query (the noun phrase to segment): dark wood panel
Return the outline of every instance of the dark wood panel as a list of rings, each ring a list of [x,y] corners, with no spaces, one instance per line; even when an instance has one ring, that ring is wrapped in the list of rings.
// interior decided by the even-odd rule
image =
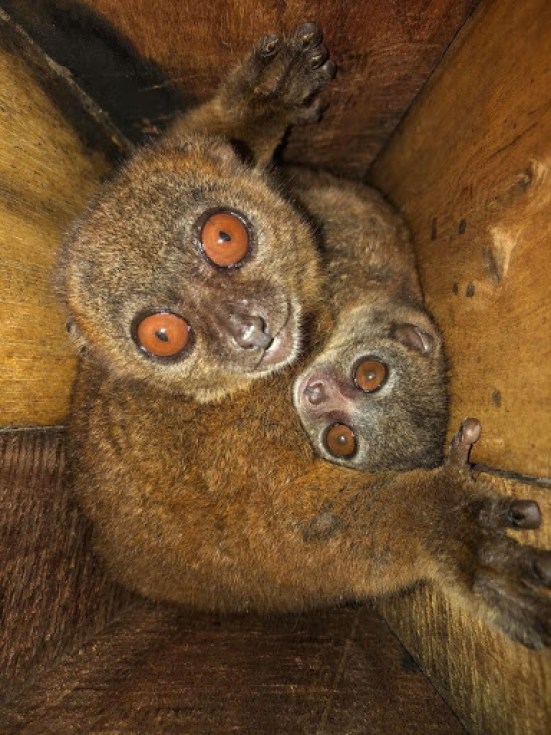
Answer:
[[[185,99],[202,100],[209,96],[220,79],[261,34],[288,31],[306,20],[315,20],[323,27],[330,53],[339,65],[339,74],[327,97],[331,105],[322,124],[292,134],[288,148],[288,159],[323,165],[351,175],[363,174],[443,55],[442,54],[479,0],[372,0],[368,3],[331,0],[272,2],[268,0],[161,0],[86,0],[85,4],[64,0],[3,0],[4,5],[32,30],[39,42],[73,69],[80,84],[102,98],[97,100],[108,112],[118,108],[122,127],[142,126],[149,133],[164,125],[170,112],[170,100],[158,98],[171,87],[163,72],[178,86]],[[148,62],[148,68],[132,60],[134,51]],[[102,13],[103,23],[91,16],[90,9]],[[138,111],[137,119],[132,119],[132,108]],[[140,85],[139,77],[150,81]],[[136,94],[129,96],[130,89],[136,88]]]
[[[74,507],[62,482],[64,447],[64,433],[55,429],[29,432],[0,433],[0,597],[2,604],[0,615],[0,691],[4,697],[19,687],[62,653],[103,627],[121,607],[129,603],[131,596],[108,580],[90,548],[90,529],[79,511]]]
[[[73,657],[66,659],[0,713],[0,726],[4,735],[78,732],[95,734],[184,733],[221,735],[228,733],[351,735],[421,732],[425,735],[459,735],[464,729],[378,616],[369,608],[347,608],[304,615],[272,618],[193,616],[174,609],[145,605],[137,606]]]

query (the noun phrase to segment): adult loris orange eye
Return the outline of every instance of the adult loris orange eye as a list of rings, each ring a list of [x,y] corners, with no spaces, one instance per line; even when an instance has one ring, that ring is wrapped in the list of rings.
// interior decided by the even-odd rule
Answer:
[[[385,364],[372,358],[368,358],[360,361],[355,367],[354,376],[354,381],[358,388],[368,393],[374,392],[381,388],[386,380],[388,373],[388,369]]]
[[[245,222],[236,214],[228,212],[218,212],[211,215],[202,226],[200,238],[202,247],[205,254],[212,263],[221,267],[230,268],[238,265],[245,259],[250,247],[250,237],[249,230]]]
[[[190,343],[191,331],[189,325],[181,316],[169,311],[159,311],[146,314],[141,318],[137,318],[133,331],[133,337],[138,346],[146,353],[151,356],[161,358],[173,358],[180,355]]]
[[[344,458],[350,457],[355,454],[357,446],[356,439],[353,430],[345,424],[339,423],[334,423],[327,431],[324,438],[324,442],[327,450],[334,456]]]

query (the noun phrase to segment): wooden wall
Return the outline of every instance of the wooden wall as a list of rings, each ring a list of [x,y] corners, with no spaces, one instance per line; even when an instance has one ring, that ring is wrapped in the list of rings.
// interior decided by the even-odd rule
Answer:
[[[451,372],[451,430],[467,414],[480,417],[484,434],[473,455],[475,461],[524,477],[526,483],[493,479],[498,490],[538,500],[545,516],[543,528],[522,538],[551,548],[551,321],[548,297],[551,254],[551,4],[546,0],[492,0],[484,3],[465,28],[375,164],[370,177],[403,209],[414,231],[426,297],[446,336]],[[542,735],[551,731],[551,652],[528,652],[464,613],[436,589],[425,587],[381,604],[385,616],[471,732],[487,735]]]
[[[321,125],[295,131],[290,138],[286,156],[291,160],[326,166],[349,175],[361,177],[435,67],[457,32],[479,0],[374,0],[366,2],[344,0],[293,0],[284,3],[267,0],[161,0],[85,0],[84,5],[97,11],[133,45],[138,54],[165,71],[168,82],[175,83],[187,99],[202,100],[209,96],[230,67],[242,58],[255,40],[265,33],[288,32],[307,20],[316,20],[324,31],[327,44],[341,71],[328,93],[329,109]],[[145,125],[151,130],[166,121],[160,116],[150,116]],[[14,5],[47,6],[45,0],[18,0]]]
[[[484,0],[374,164],[370,177],[403,209],[414,231],[427,300],[442,326],[448,346],[452,391],[452,428],[466,414],[480,417],[484,435],[474,455],[476,461],[517,475],[517,482],[494,479],[497,488],[539,500],[547,520],[543,528],[532,535],[535,543],[551,547],[551,409],[551,323],[546,297],[550,263],[551,163],[551,6],[548,0]],[[409,1],[385,3],[292,2],[283,7],[258,3],[252,16],[244,12],[250,4],[237,0],[224,4],[165,1],[163,14],[145,0],[88,0],[88,6],[105,13],[110,22],[129,35],[137,50],[160,65],[195,98],[205,97],[230,62],[238,58],[258,32],[289,28],[307,17],[319,19],[341,71],[331,95],[332,107],[320,129],[292,139],[288,155],[358,176],[364,174],[476,2]],[[0,317],[3,329],[0,344],[0,426],[50,425],[65,417],[74,361],[64,333],[62,316],[52,296],[51,273],[61,234],[95,188],[107,164],[78,137],[14,47],[0,46],[0,258]],[[487,735],[539,735],[550,731],[551,654],[527,652],[464,614],[436,590],[426,587],[381,604],[385,615],[471,731]],[[34,660],[30,656],[20,664],[21,671]]]
[[[87,148],[40,85],[32,65],[22,52],[4,15],[0,14],[0,258],[0,330],[0,426],[35,426],[61,423],[65,419],[75,360],[65,332],[63,316],[53,294],[52,271],[63,232],[93,192],[106,165],[104,158]]]
[[[476,414],[482,421],[483,437],[474,454],[476,461],[525,474],[550,477],[551,473],[551,319],[548,299],[551,256],[551,5],[548,0],[496,0],[484,3],[449,54],[373,168],[372,179],[401,207],[413,228],[426,297],[445,334],[451,366],[452,428],[466,415]]]

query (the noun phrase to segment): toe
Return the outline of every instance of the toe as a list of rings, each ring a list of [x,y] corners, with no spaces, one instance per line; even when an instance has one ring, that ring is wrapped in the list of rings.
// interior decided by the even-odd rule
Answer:
[[[312,22],[307,22],[297,28],[294,34],[294,37],[304,49],[310,48],[320,43],[323,37],[322,32],[318,25]]]

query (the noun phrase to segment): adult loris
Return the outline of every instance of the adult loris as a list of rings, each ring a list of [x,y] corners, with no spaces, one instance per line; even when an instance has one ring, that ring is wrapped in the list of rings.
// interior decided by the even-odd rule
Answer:
[[[117,580],[146,595],[207,609],[232,610],[294,610],[384,593],[426,578],[438,581],[517,640],[537,648],[551,644],[550,603],[537,587],[551,584],[551,554],[518,544],[504,534],[505,527],[534,528],[540,520],[537,504],[502,498],[460,466],[478,427],[469,423],[454,443],[453,461],[442,468],[372,474],[356,472],[315,458],[288,396],[292,369],[265,376],[295,356],[300,310],[314,310],[319,284],[316,258],[307,227],[295,210],[271,190],[262,173],[241,164],[222,141],[196,135],[140,154],[100,195],[68,237],[61,263],[61,279],[77,336],[85,349],[74,391],[70,433],[70,459],[75,491],[95,526],[96,545]],[[307,58],[308,43],[293,58]],[[221,210],[229,219],[211,221]]]
[[[182,119],[161,143],[138,152],[101,191],[69,233],[60,256],[58,286],[68,312],[68,330],[92,365],[132,381],[143,381],[173,393],[191,395],[202,403],[225,396],[293,361],[299,351],[302,316],[313,312],[321,290],[319,259],[310,227],[303,216],[280,195],[273,181],[266,176],[262,151],[268,139],[271,152],[289,124],[318,116],[317,94],[336,71],[321,43],[321,33],[315,24],[305,24],[283,45],[273,36],[263,39],[215,97],[231,115],[239,141],[246,141],[254,166],[243,162],[227,139],[211,135],[220,126],[210,103]],[[249,85],[256,89],[254,98],[240,104],[232,96]],[[281,102],[279,115],[273,114],[270,88]],[[258,124],[267,131],[256,144]]]
[[[315,450],[325,459],[362,470],[405,469],[424,466],[435,467],[441,462],[447,423],[447,387],[442,339],[423,301],[409,233],[401,218],[376,190],[322,173],[287,167],[281,172],[287,193],[296,198],[314,221],[324,255],[326,278],[325,300],[337,322],[330,340],[295,382],[293,393],[295,406]],[[273,35],[262,38],[250,55],[229,77],[212,100],[176,122],[167,139],[178,142],[196,128],[218,133],[244,150],[261,166],[268,163],[287,126],[317,117],[320,99],[310,93],[336,71],[322,44],[322,33],[313,23],[304,24],[287,40]]]

